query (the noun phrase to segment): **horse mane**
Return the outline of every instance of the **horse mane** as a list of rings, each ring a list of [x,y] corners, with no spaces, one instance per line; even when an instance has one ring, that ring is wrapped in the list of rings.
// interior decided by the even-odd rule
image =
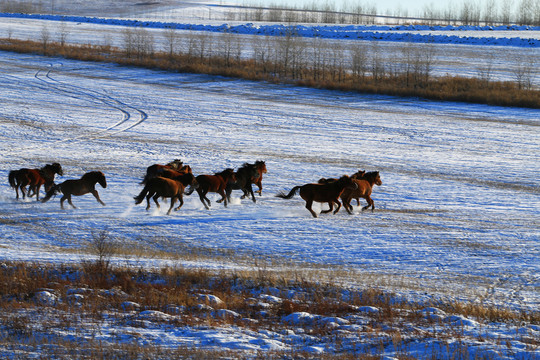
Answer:
[[[366,172],[363,176],[364,179],[372,179],[376,178],[379,174],[379,171],[374,171],[370,172]]]
[[[230,174],[234,173],[234,169],[232,168],[228,168],[224,170],[219,172],[213,173],[216,175]]]
[[[85,180],[92,179],[92,180],[97,179],[101,179],[105,177],[103,173],[100,171],[92,171],[85,173],[81,178],[81,180]]]

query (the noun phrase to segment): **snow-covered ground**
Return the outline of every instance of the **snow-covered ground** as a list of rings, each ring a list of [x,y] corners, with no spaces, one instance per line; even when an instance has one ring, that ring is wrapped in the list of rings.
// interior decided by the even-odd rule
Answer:
[[[2,52],[0,56],[0,142],[1,152],[0,187],[1,259],[64,262],[79,262],[87,245],[102,231],[128,246],[180,254],[195,248],[198,252],[227,253],[231,260],[185,262],[190,266],[235,267],[279,263],[344,270],[352,274],[337,280],[353,287],[372,285],[421,300],[440,298],[480,302],[536,312],[540,304],[540,193],[538,176],[540,168],[540,113],[536,110],[436,102],[325,91],[188,74],[178,74]],[[236,197],[228,208],[214,202],[210,211],[205,210],[195,193],[186,199],[183,209],[170,215],[133,204],[147,165],[165,163],[179,157],[199,175],[260,160],[266,161],[268,172],[263,179],[263,193],[256,203]],[[354,173],[359,169],[380,171],[383,185],[374,189],[375,211],[324,215],[313,219],[298,196],[289,201],[273,197],[277,192],[322,178]],[[56,182],[76,178],[93,169],[105,172],[109,187],[97,188],[106,206],[100,206],[91,195],[73,198],[78,209],[60,210],[58,197],[44,204],[32,200],[18,201],[7,182],[8,171],[24,167],[36,168],[52,162],[62,163],[65,175]],[[15,37],[28,30],[38,37],[43,25],[36,20],[1,20],[0,25]],[[475,45],[468,50],[489,51],[510,63],[505,51],[539,51],[508,46],[494,47]],[[117,261],[155,267],[172,260],[132,256]],[[101,34],[110,29],[91,24]]]

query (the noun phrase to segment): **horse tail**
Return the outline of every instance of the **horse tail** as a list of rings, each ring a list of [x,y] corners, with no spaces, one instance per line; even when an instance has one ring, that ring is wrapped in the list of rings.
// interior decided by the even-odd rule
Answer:
[[[286,195],[284,194],[286,193],[280,192],[280,193],[275,196],[278,197],[285,199],[290,199],[294,196],[298,189],[300,189],[301,186],[297,186],[293,188],[292,188],[290,192]]]
[[[199,185],[196,181],[190,185],[188,190],[184,192],[184,194],[189,196],[190,195],[195,191],[195,189],[199,187]]]
[[[10,186],[13,188],[16,188],[17,184],[16,177],[19,171],[17,170],[12,170],[11,172],[10,170],[8,177]]]
[[[143,201],[145,197],[148,193],[148,185],[146,185],[143,189],[138,196],[134,197],[135,203],[135,204],[139,204]]]
[[[142,185],[146,185],[146,184],[150,177],[148,174],[146,174],[142,181],[138,184]]]
[[[44,203],[48,201],[51,197],[57,194],[60,190],[60,186],[53,183],[53,184],[49,191],[48,191],[43,199],[41,199],[41,202]]]

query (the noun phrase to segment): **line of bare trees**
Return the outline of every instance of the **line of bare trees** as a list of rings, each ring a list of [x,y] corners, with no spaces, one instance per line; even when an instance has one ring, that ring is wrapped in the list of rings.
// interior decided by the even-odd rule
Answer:
[[[300,8],[294,7],[276,7],[278,6],[245,8],[241,11],[235,10],[228,12],[227,20],[280,22],[297,23],[355,24],[370,24],[382,21],[388,24],[423,23],[434,25],[507,25],[511,24],[540,26],[540,0],[482,0],[470,1],[464,0],[460,5],[453,2],[443,2],[444,6],[431,3],[425,6],[419,14],[409,14],[408,10],[400,7],[379,12],[375,4],[363,4],[357,1],[354,5],[346,4],[340,8],[333,7],[327,2],[319,5],[315,3]]]

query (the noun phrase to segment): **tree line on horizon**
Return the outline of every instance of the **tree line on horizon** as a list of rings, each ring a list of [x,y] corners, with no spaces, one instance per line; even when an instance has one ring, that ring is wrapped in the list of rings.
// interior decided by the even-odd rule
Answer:
[[[494,79],[495,58],[489,56],[470,70],[477,72],[469,77],[453,75],[434,75],[434,67],[438,51],[434,44],[404,43],[387,47],[376,41],[341,42],[318,38],[304,38],[296,35],[294,26],[283,36],[240,36],[230,33],[219,33],[180,31],[170,28],[164,29],[155,39],[156,33],[142,27],[125,27],[114,47],[110,36],[105,36],[101,45],[69,45],[69,28],[62,22],[54,35],[45,25],[42,29],[40,39],[33,41],[13,40],[9,34],[7,39],[0,39],[0,49],[12,51],[29,52],[80,60],[101,61],[181,72],[210,74],[277,83],[286,83],[319,88],[441,100],[473,102],[494,105],[540,108],[540,92],[536,83],[537,71],[535,59],[515,55],[515,64],[510,71],[514,80],[500,81]]]
[[[224,11],[208,11],[208,20],[247,21],[280,22],[293,23],[352,24],[417,24],[440,25],[517,25],[540,26],[540,0],[481,0],[469,1],[465,0],[460,3],[446,2],[442,5],[433,3],[426,5],[417,14],[412,14],[406,9],[399,6],[393,9],[380,10],[374,2],[351,1],[339,6],[328,1],[320,2],[314,1],[303,6],[270,4],[266,6],[262,0],[259,5],[241,5],[235,6],[227,5]],[[49,2],[41,0],[0,0],[0,12],[29,13],[47,13],[69,15],[77,15],[78,8],[70,7],[58,0]],[[90,16],[103,16],[108,14],[106,8]],[[155,15],[161,18],[169,17],[166,10],[163,14]],[[129,15],[130,10],[128,6],[125,11]],[[134,9],[132,16],[138,16]]]

